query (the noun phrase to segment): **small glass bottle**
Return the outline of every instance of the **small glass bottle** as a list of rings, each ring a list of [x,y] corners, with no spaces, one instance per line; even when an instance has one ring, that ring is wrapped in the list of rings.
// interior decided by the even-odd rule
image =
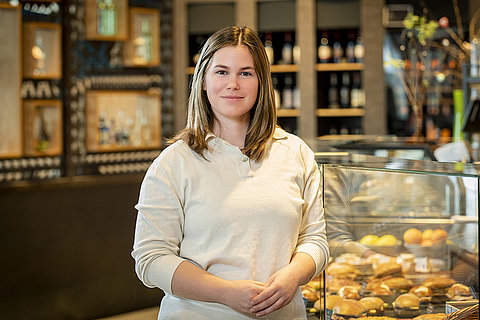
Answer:
[[[320,63],[326,63],[330,62],[332,51],[331,47],[329,45],[328,36],[328,32],[324,31],[321,38],[319,47],[318,48],[318,56]]]
[[[284,41],[282,49],[282,64],[292,64],[293,62],[293,51],[292,40],[292,36],[290,32],[286,32],[284,37]]]
[[[270,65],[273,65],[274,63],[274,52],[272,40],[272,34],[270,33],[266,33],[265,38],[265,44],[264,44],[266,52]]]

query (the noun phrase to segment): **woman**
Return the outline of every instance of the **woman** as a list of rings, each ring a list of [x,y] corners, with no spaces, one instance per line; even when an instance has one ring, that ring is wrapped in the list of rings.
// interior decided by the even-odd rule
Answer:
[[[305,319],[305,309],[299,287],[323,270],[329,255],[325,232],[325,225],[320,197],[319,174],[312,152],[302,140],[276,127],[275,105],[268,60],[263,45],[255,32],[246,27],[228,27],[218,31],[206,41],[195,69],[188,107],[187,125],[151,165],[143,181],[137,206],[138,213],[133,256],[136,262],[136,273],[146,286],[160,288],[165,292],[158,319],[247,319],[264,316],[269,319]]]

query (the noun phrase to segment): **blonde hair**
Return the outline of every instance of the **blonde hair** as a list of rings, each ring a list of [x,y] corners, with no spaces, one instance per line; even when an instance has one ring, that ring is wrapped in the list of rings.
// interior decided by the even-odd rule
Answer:
[[[276,112],[273,87],[270,72],[270,67],[264,47],[256,32],[247,27],[230,26],[219,30],[209,37],[202,49],[193,76],[188,104],[186,127],[168,142],[172,143],[178,140],[184,140],[190,148],[203,157],[203,152],[209,148],[206,139],[207,134],[213,132],[214,114],[207,96],[202,85],[205,79],[205,74],[215,53],[222,48],[229,46],[245,45],[251,54],[254,62],[254,68],[258,78],[259,87],[256,101],[251,110],[249,127],[247,131],[243,153],[255,160],[262,160],[265,156],[268,143],[272,138],[276,127]]]

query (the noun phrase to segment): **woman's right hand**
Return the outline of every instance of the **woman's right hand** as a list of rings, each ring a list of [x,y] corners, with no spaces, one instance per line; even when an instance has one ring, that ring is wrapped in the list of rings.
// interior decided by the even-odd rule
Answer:
[[[266,285],[262,282],[249,280],[234,280],[229,282],[228,288],[226,291],[222,303],[237,311],[246,314],[254,315],[250,311],[250,301],[255,297],[266,289]]]

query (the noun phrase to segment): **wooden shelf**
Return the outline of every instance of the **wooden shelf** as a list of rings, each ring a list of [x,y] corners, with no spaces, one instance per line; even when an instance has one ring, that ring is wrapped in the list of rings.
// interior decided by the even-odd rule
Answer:
[[[59,100],[25,100],[24,103],[24,150],[24,155],[29,156],[51,156],[60,155],[63,149],[62,147],[63,139],[62,130],[63,126],[62,117],[62,102]]]
[[[124,44],[123,49],[125,65],[131,67],[152,67],[160,65],[160,14],[159,10],[146,8],[132,7],[129,10],[130,18],[129,29],[129,38]]]
[[[299,109],[278,109],[277,112],[277,117],[298,117],[300,113]]]
[[[128,12],[128,0],[113,0],[108,3],[109,7],[105,8],[105,2],[98,4],[96,0],[85,0],[85,40],[104,41],[126,41],[128,37],[128,25],[129,21]]]
[[[318,108],[315,114],[319,117],[360,117],[365,115],[365,110],[362,108],[337,108],[333,109],[327,108]]]
[[[364,69],[364,67],[363,63],[318,63],[320,64],[316,64],[316,70],[321,72],[324,71],[360,71]]]
[[[25,78],[42,79],[60,79],[62,76],[62,62],[61,41],[62,37],[60,24],[44,22],[25,22],[23,25],[23,75]]]
[[[87,124],[86,147],[88,152],[129,151],[147,149],[155,149],[161,146],[161,93],[154,91],[130,91],[95,90],[86,92],[86,120]]]
[[[271,65],[270,68],[271,72],[274,73],[283,73],[294,72],[298,72],[299,70],[299,66],[297,65]]]

